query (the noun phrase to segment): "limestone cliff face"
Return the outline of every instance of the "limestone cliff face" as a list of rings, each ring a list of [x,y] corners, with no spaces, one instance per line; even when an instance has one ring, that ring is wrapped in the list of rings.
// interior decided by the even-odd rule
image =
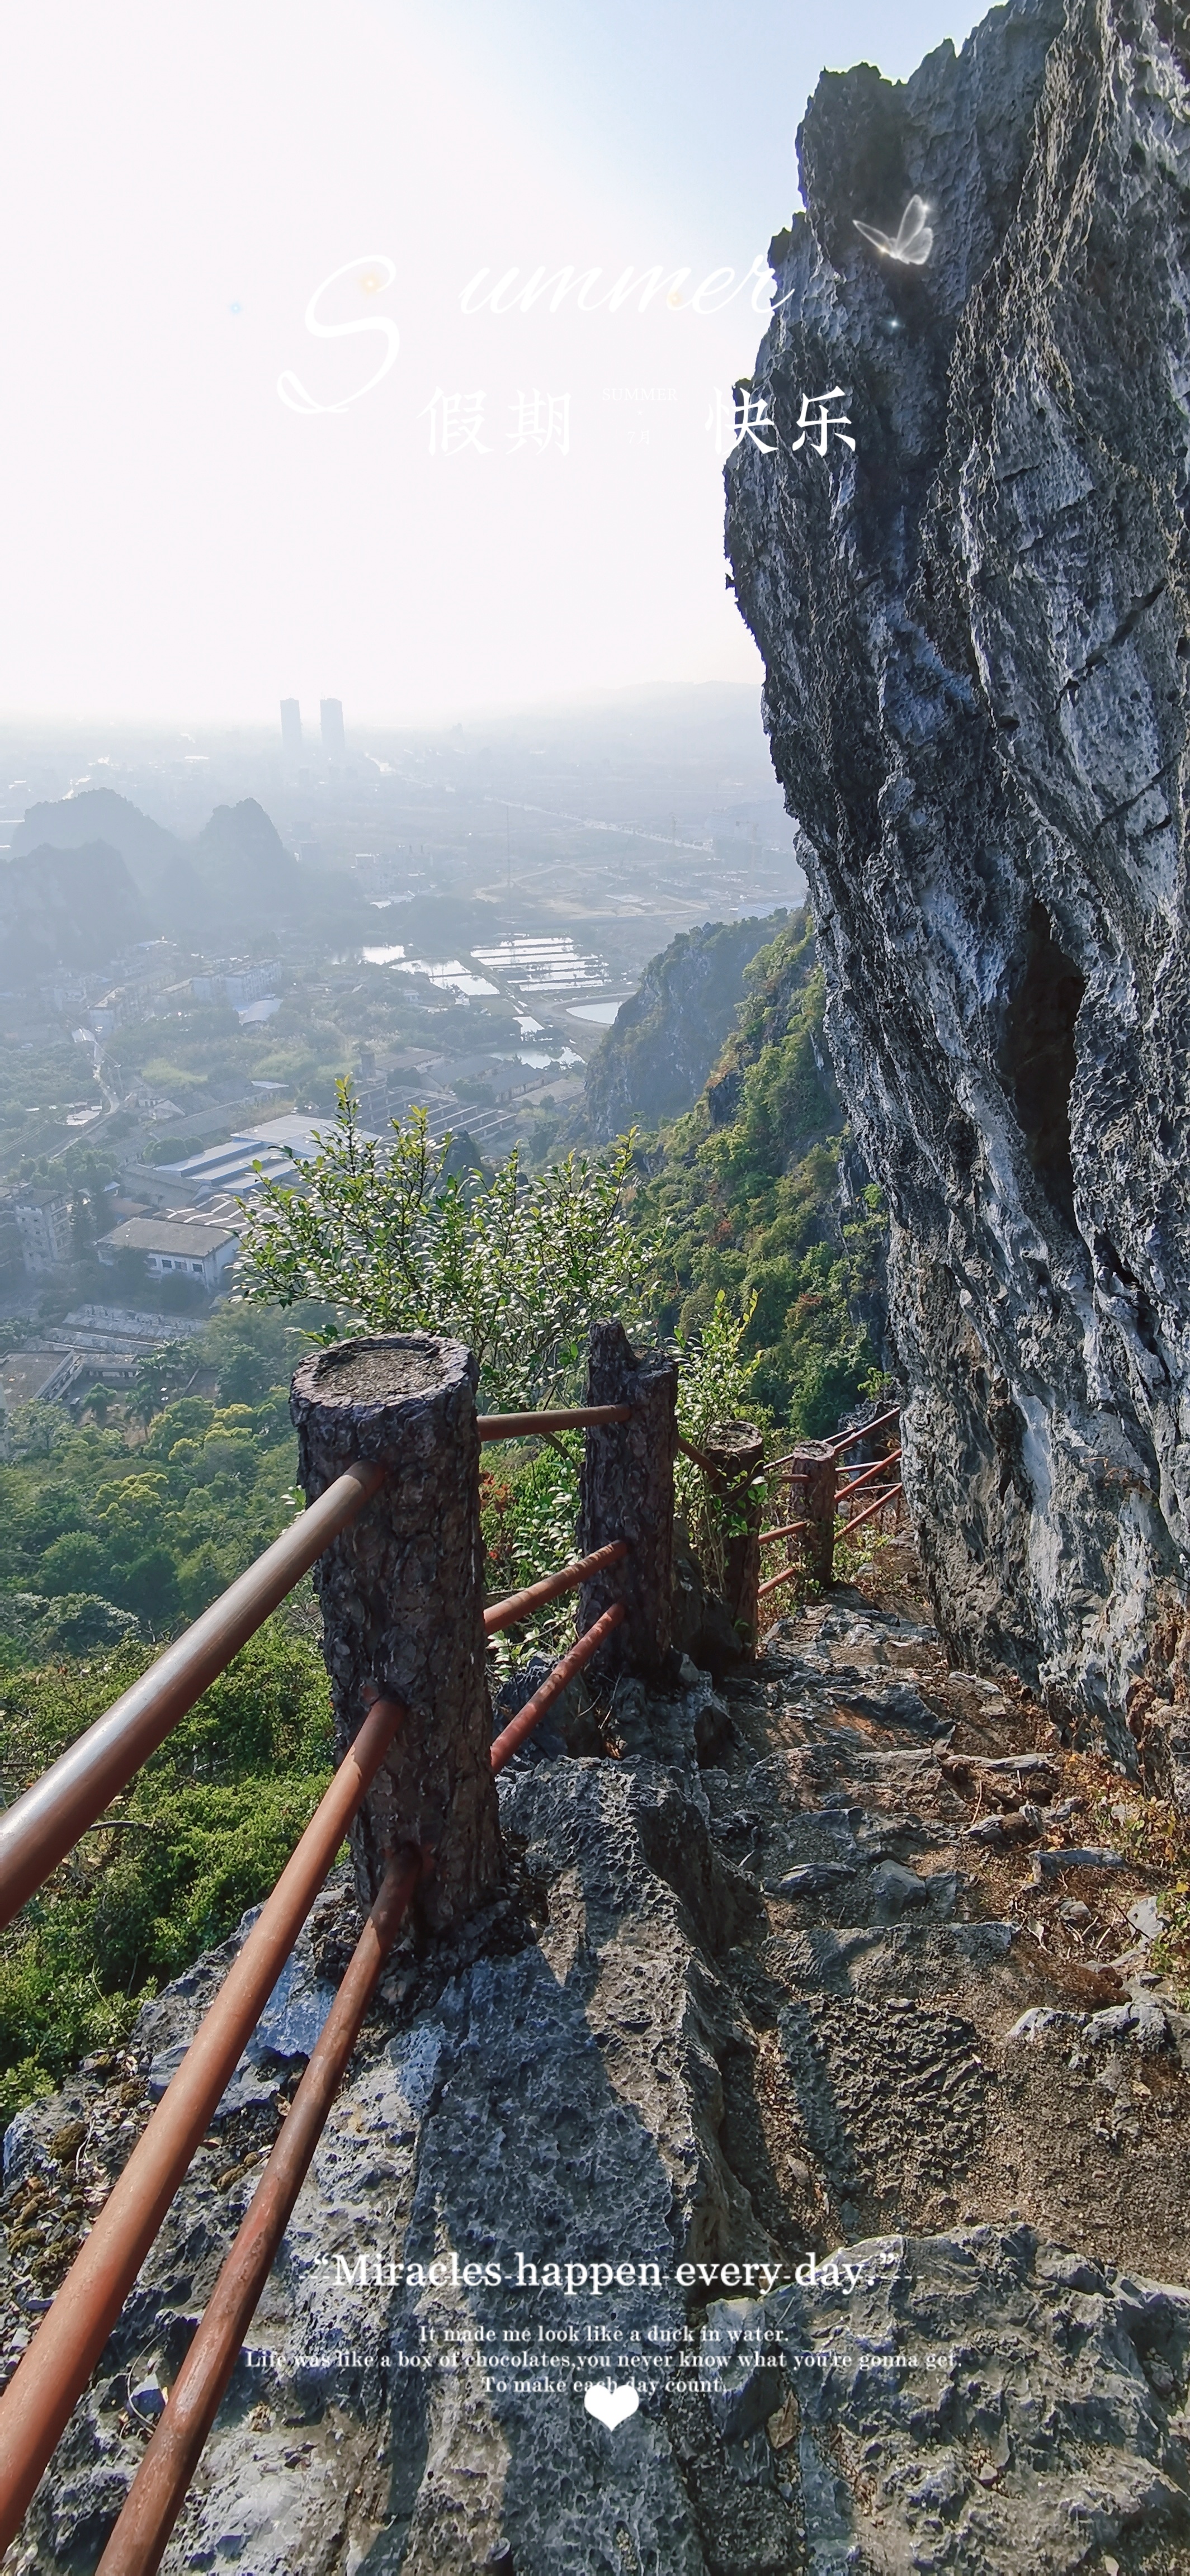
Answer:
[[[624,1003],[588,1067],[577,1132],[594,1142],[606,1142],[638,1122],[653,1127],[659,1119],[677,1117],[692,1106],[711,1071],[744,996],[746,967],[784,925],[786,913],[708,925],[680,934],[646,965],[638,992]]]
[[[773,454],[745,435],[729,462],[728,537],[738,600],[767,661],[766,712],[776,770],[805,835],[839,1082],[892,1213],[892,1306],[908,1381],[907,1479],[945,1631],[955,1648],[1002,1658],[1102,1720],[1116,1756],[1132,1757],[1122,1718],[1130,1679],[1146,1668],[1162,1699],[1182,1613],[1190,1536],[1190,1190],[1187,1186],[1186,690],[1190,653],[1186,508],[1190,459],[1190,138],[1185,20],[1159,0],[1021,0],[987,18],[957,57],[948,42],[900,87],[866,67],[821,79],[798,138],[807,211],[772,247],[780,300],[751,388],[777,426]],[[880,255],[852,218],[894,235],[914,193],[926,201],[934,244],[920,267]],[[834,388],[854,449],[834,429],[798,438],[803,402]]]

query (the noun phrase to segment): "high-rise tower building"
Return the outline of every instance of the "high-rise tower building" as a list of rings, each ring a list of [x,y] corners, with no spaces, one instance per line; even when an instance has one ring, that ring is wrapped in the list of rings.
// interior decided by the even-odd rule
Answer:
[[[324,754],[330,761],[342,761],[345,756],[345,745],[343,711],[341,702],[334,699],[323,699],[320,704],[322,747]]]
[[[301,758],[304,749],[301,722],[299,701],[293,698],[282,700],[280,704],[282,743],[284,754],[294,758]]]

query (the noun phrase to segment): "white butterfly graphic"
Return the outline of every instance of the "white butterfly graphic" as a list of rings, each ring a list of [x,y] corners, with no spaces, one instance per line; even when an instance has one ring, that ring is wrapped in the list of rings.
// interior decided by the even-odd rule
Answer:
[[[918,195],[910,198],[894,238],[853,217],[853,223],[862,236],[882,255],[902,263],[919,266],[928,260],[934,239],[933,230],[925,219],[931,210]]]

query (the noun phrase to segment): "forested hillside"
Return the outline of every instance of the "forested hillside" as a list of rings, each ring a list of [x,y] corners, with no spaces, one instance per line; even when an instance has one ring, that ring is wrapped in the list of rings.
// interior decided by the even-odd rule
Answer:
[[[139,1634],[160,1638],[203,1609],[278,1533],[295,1509],[293,1436],[288,1413],[288,1379],[305,1346],[301,1321],[240,1306],[223,1306],[202,1335],[146,1361],[127,1402],[96,1390],[78,1424],[56,1405],[20,1407],[11,1420],[11,1456],[0,1468],[0,1506],[7,1535],[0,1588],[0,1666],[93,1651]]]
[[[731,1030],[744,993],[746,969],[762,943],[783,925],[787,916],[783,912],[725,923],[710,923],[680,934],[646,965],[636,995],[621,1005],[613,1024],[588,1066],[581,1108],[572,1131],[589,1142],[604,1143],[639,1122],[649,1126],[685,1111],[705,1083]]]
[[[866,1179],[850,1141],[822,1034],[823,995],[812,930],[800,911],[754,959],[747,972],[748,992],[734,1028],[696,1106],[644,1144],[640,1158],[647,1177],[638,1197],[642,1218],[669,1220],[676,1283],[661,1320],[688,1338],[709,1320],[719,1291],[750,1316],[746,1346],[761,1357],[753,1389],[760,1406],[796,1436],[824,1434],[886,1364],[885,1221],[880,1193]]]

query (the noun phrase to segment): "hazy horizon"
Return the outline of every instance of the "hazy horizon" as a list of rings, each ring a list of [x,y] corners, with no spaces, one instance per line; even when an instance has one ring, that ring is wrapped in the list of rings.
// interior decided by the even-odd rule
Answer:
[[[237,10],[219,0],[198,19],[123,0],[100,16],[73,0],[50,0],[40,13],[10,13],[0,168],[9,252],[0,281],[11,390],[0,430],[0,510],[11,611],[0,646],[0,701],[9,723],[275,726],[281,697],[342,699],[350,726],[427,724],[651,683],[760,682],[759,660],[723,584],[722,406],[762,335],[766,246],[797,203],[793,136],[821,67],[822,30],[801,17],[775,30],[710,0],[547,10],[543,1],[361,0]],[[871,59],[899,79],[947,35],[961,43],[974,19],[929,0],[890,11],[850,0],[830,20],[831,63]]]

